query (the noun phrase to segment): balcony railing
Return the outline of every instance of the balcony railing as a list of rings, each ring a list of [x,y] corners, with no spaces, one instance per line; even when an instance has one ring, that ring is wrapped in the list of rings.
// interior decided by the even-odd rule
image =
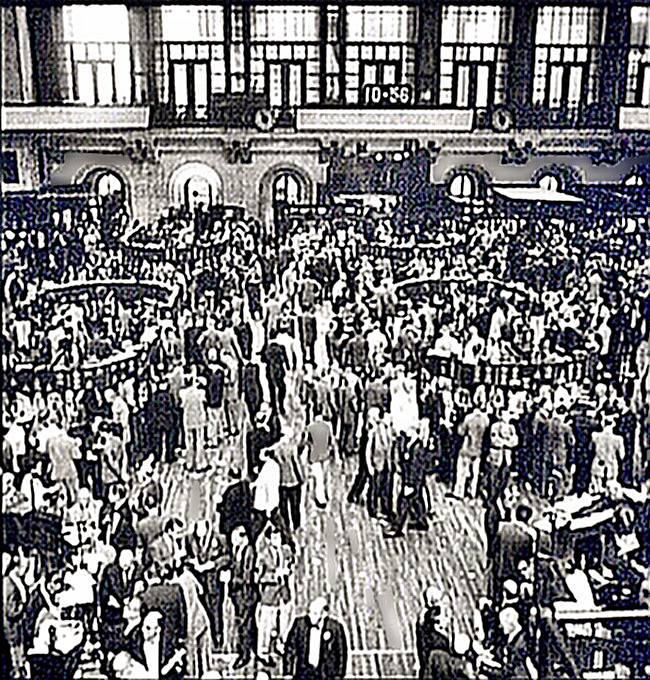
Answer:
[[[416,67],[418,60],[416,44],[349,44],[339,52],[335,69],[324,54],[331,45],[312,42],[302,44],[254,43],[247,47],[222,41],[150,41],[146,42],[63,42],[59,44],[61,103],[105,107],[151,106],[151,122],[155,125],[193,124],[270,129],[285,125],[294,126],[302,113],[311,118],[325,110],[330,118],[339,110],[372,109],[442,109],[474,113],[473,126],[480,125],[482,105],[492,109],[501,102],[489,93],[503,88],[507,107],[510,74],[497,50],[507,49],[505,45],[495,46],[495,55],[482,53],[482,60],[473,61],[470,46],[466,60],[448,59],[440,76],[440,93],[419,91]],[[616,62],[610,47],[590,46],[590,58],[582,60],[563,53],[559,62],[550,52],[544,75],[532,68],[528,120],[514,121],[514,125],[567,125],[593,127],[601,120],[602,101],[611,100],[610,81],[601,69]],[[488,70],[490,83],[487,94],[481,84]],[[336,81],[339,94],[332,95],[331,86]],[[561,79],[552,69],[562,69]],[[454,96],[441,97],[442,90]]]

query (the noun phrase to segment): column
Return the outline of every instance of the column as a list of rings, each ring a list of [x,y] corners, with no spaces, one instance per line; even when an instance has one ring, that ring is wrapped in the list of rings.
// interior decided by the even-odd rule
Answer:
[[[599,77],[599,100],[598,111],[600,115],[598,123],[611,129],[617,127],[618,108],[625,103],[627,61],[629,46],[629,37],[628,24],[630,16],[630,0],[612,0],[606,7],[604,42],[603,52]]]
[[[419,12],[418,21],[418,41],[417,50],[415,102],[419,104],[433,104],[438,101],[438,85],[439,79],[438,48],[440,39],[441,7],[439,3],[433,3],[426,0],[422,0],[418,8]]]
[[[15,103],[24,101],[22,87],[23,76],[19,56],[19,49],[16,20],[16,8],[8,7],[1,7],[0,11],[2,15],[2,99],[3,103]]]
[[[510,85],[506,89],[506,102],[512,110],[516,121],[516,127],[528,127],[532,122],[532,106],[531,99],[535,48],[534,41],[535,27],[537,18],[536,3],[531,0],[522,0],[512,6],[513,15],[513,38],[508,61],[507,81]]]
[[[153,53],[154,47],[151,37],[149,12],[160,12],[158,7],[136,6],[128,6],[129,22],[129,37],[131,52],[131,104],[148,104],[154,102],[153,71]]]
[[[63,99],[61,74],[64,66],[61,62],[63,53],[60,49],[61,31],[61,14],[62,8],[35,5],[26,7],[26,21],[30,39],[36,99],[39,104],[54,104],[61,103]]]

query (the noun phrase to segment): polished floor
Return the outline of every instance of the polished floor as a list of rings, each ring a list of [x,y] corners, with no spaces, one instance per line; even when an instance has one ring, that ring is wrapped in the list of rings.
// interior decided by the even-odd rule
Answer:
[[[414,629],[416,620],[423,606],[423,593],[428,586],[436,586],[449,596],[450,628],[455,632],[471,633],[477,599],[485,592],[486,564],[480,509],[477,503],[464,502],[445,496],[446,489],[431,482],[432,514],[429,532],[407,532],[404,538],[390,539],[383,537],[381,523],[369,518],[365,507],[350,504],[345,497],[354,477],[356,461],[350,460],[344,465],[338,461],[331,461],[328,472],[331,501],[326,509],[318,509],[312,501],[310,481],[304,488],[304,525],[297,531],[296,612],[303,613],[312,597],[324,594],[329,598],[333,615],[346,626],[350,651],[348,677],[394,677],[414,675],[416,671]],[[167,510],[176,514],[185,513],[186,520],[212,515],[222,488],[223,468],[199,478],[187,474],[179,463],[167,472]],[[215,656],[212,677],[252,677],[255,670],[252,666],[234,674],[228,670],[234,656],[230,653]],[[229,606],[225,610],[229,652],[233,641],[232,612]]]

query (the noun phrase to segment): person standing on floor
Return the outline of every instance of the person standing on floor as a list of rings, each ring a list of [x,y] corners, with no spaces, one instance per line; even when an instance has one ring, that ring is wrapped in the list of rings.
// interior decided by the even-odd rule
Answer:
[[[317,414],[313,422],[307,427],[308,441],[306,453],[310,471],[314,481],[314,496],[317,507],[322,508],[326,507],[329,498],[326,486],[326,462],[332,458],[335,452],[335,443],[331,424],[324,419],[322,415]]]
[[[263,665],[270,667],[274,664],[270,659],[272,644],[274,640],[282,644],[282,634],[286,632],[288,622],[287,617],[291,606],[290,568],[293,558],[290,550],[283,544],[281,533],[269,525],[257,541],[257,578],[260,590],[260,601],[257,608],[258,656]]]
[[[476,498],[477,493],[485,433],[489,425],[489,419],[485,409],[485,402],[481,399],[477,399],[475,406],[467,415],[458,427],[458,435],[462,438],[462,442],[457,461],[454,494],[457,498]]]
[[[346,636],[342,624],[329,616],[329,608],[325,598],[319,596],[311,602],[307,614],[295,619],[286,641],[283,659],[284,674],[289,675],[295,680],[343,680],[346,674],[348,650]]]
[[[413,518],[408,528],[421,531],[428,530],[424,497],[424,491],[427,475],[431,473],[432,467],[431,453],[421,440],[421,433],[419,429],[408,434],[401,456],[401,489],[397,506],[397,517],[391,529],[384,530],[384,536],[388,538],[401,537],[409,515]]]
[[[177,583],[182,589],[186,606],[187,617],[186,660],[188,677],[199,678],[209,669],[209,663],[211,646],[210,631],[210,620],[201,600],[204,594],[203,588],[191,570],[184,566],[179,571],[173,582]]]
[[[189,563],[203,589],[202,598],[210,619],[212,638],[215,650],[220,650],[223,645],[223,632],[224,628],[223,613],[223,602],[225,593],[223,573],[229,563],[230,559],[224,541],[219,540],[209,520],[201,520],[196,522],[192,530],[186,539],[186,547]]]
[[[186,381],[185,386],[179,393],[183,409],[183,421],[187,452],[186,469],[191,472],[206,472],[209,468],[205,461],[205,445],[206,411],[206,394],[195,378],[190,377]]]
[[[233,529],[230,537],[232,550],[229,593],[234,607],[237,636],[236,650],[237,656],[233,666],[233,670],[238,670],[246,666],[251,660],[253,653],[257,648],[256,610],[259,599],[259,592],[255,567],[256,557],[254,549],[243,526],[238,526]]]
[[[294,431],[290,426],[286,426],[283,437],[274,448],[276,458],[280,466],[280,514],[285,525],[293,531],[301,525],[301,506],[302,488],[304,477],[298,459],[298,444]]]
[[[614,432],[615,423],[613,418],[606,416],[600,432],[596,431],[591,435],[595,451],[592,464],[589,490],[590,494],[605,494],[609,484],[619,484],[619,472],[625,453],[624,438]]]
[[[420,680],[425,680],[428,661],[432,652],[436,650],[449,653],[451,649],[450,641],[442,631],[442,605],[443,593],[437,588],[432,586],[426,589],[424,596],[425,607],[416,622],[415,633],[419,672],[418,676]]]

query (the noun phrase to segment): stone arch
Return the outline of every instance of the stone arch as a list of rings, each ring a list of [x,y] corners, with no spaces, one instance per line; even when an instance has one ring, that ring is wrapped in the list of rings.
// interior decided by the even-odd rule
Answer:
[[[74,179],[74,183],[81,185],[89,191],[101,197],[115,193],[119,194],[129,210],[131,209],[131,188],[130,184],[122,172],[112,165],[106,165],[106,166],[84,167],[77,173]]]
[[[476,165],[465,165],[451,168],[445,174],[443,182],[447,188],[449,196],[454,200],[462,202],[481,201],[485,201],[492,180],[489,174],[482,166]]]
[[[260,182],[260,216],[267,229],[275,231],[276,210],[278,206],[278,201],[285,201],[289,203],[307,205],[313,203],[313,182],[305,170],[292,164],[281,164],[271,168],[264,173]]]
[[[581,169],[574,166],[559,164],[551,164],[540,167],[533,175],[532,180],[534,184],[559,191],[565,191],[585,182],[584,173]]]
[[[207,163],[193,161],[184,163],[175,169],[169,180],[169,193],[170,203],[175,206],[187,205],[191,207],[196,204],[200,203],[216,205],[223,202],[223,181],[218,172]]]

